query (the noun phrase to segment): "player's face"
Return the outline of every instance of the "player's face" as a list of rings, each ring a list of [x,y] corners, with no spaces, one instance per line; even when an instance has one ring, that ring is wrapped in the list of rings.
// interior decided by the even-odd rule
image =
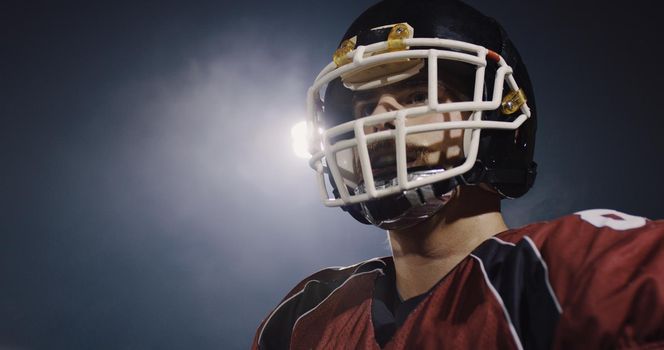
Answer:
[[[448,168],[459,162],[463,157],[463,129],[453,129],[444,131],[439,131],[407,135],[406,139],[408,168]],[[355,118],[360,118],[387,112],[428,104],[428,96],[427,81],[416,83],[399,83],[370,91],[355,94],[353,103]],[[386,140],[369,144],[369,154],[374,176],[379,177],[392,175],[396,166],[396,156],[394,140]],[[468,118],[469,113],[456,112],[446,113],[433,113],[406,119],[406,126],[464,120]],[[459,95],[446,89],[443,84],[439,82],[439,102],[451,102],[461,100]],[[369,134],[379,131],[396,128],[391,121],[382,124],[365,127],[365,133]]]

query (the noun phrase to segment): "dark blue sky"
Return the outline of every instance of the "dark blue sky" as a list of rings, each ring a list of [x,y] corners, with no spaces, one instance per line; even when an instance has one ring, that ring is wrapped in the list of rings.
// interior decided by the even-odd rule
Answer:
[[[291,151],[289,128],[304,117],[304,93],[318,71],[327,63],[348,23],[373,1],[287,1],[108,3],[31,4],[17,0],[0,3],[0,349],[190,349],[247,348],[259,321],[298,280],[323,266],[346,265],[388,252],[382,231],[361,225],[337,209],[324,208],[318,201],[313,171]],[[470,3],[503,23],[528,65],[535,88],[540,118],[536,155],[541,171],[534,189],[522,199],[503,203],[509,225],[515,226],[556,217],[584,209],[606,207],[652,218],[662,218],[664,127],[661,114],[662,57],[660,15],[647,0],[626,3],[563,1],[552,2],[475,0]]]

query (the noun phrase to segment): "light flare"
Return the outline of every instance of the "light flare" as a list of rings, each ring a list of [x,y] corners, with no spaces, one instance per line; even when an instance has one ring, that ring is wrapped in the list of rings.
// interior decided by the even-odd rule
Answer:
[[[311,157],[311,155],[308,150],[308,139],[307,126],[305,121],[300,121],[291,128],[292,146],[294,152],[297,157],[307,159]]]

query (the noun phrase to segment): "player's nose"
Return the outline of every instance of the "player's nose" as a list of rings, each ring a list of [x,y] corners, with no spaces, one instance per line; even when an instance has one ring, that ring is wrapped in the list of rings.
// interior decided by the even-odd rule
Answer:
[[[397,100],[394,96],[387,94],[383,94],[379,98],[372,114],[373,115],[389,112],[402,109],[403,107]],[[372,126],[372,131],[375,132],[384,130],[389,129],[395,129],[394,121],[390,120],[385,122],[378,124]]]
[[[376,106],[372,114],[373,115],[392,111],[402,109],[403,107],[397,100],[393,95],[388,94],[384,94],[379,97]]]

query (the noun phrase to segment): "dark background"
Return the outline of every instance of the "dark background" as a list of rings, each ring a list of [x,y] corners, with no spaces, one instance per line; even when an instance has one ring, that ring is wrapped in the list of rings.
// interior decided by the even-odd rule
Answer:
[[[354,17],[375,1],[241,1],[44,3],[4,0],[0,6],[0,349],[189,349],[248,348],[258,323],[297,281],[323,266],[346,265],[387,252],[384,232],[361,225],[337,209],[324,208],[318,201],[313,171],[291,151],[290,127],[304,118],[304,94],[318,70],[328,63],[339,39]],[[655,219],[662,217],[662,153],[663,149],[661,13],[647,0],[624,2],[474,0],[469,3],[502,21],[527,63],[536,89],[540,119],[536,155],[541,171],[534,189],[520,200],[503,203],[509,225],[517,226],[590,208],[610,208]]]

